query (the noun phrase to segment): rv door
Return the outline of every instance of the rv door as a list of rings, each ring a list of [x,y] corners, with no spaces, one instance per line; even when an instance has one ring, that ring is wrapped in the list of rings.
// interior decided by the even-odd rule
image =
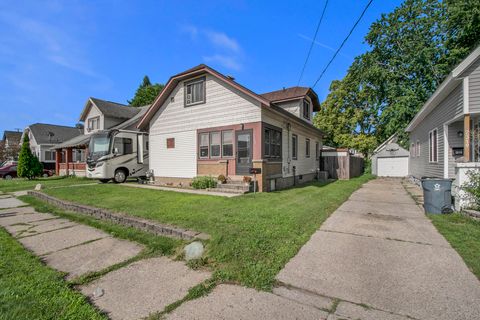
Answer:
[[[137,134],[137,161],[139,164],[143,164],[144,162],[144,135],[142,134]]]

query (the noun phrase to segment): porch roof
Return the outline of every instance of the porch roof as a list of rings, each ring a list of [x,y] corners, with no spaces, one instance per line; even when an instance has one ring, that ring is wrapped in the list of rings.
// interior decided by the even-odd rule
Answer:
[[[78,136],[73,138],[60,144],[58,144],[51,148],[52,150],[59,149],[70,148],[79,147],[83,147],[87,145],[88,145],[90,139],[90,135],[80,135]]]

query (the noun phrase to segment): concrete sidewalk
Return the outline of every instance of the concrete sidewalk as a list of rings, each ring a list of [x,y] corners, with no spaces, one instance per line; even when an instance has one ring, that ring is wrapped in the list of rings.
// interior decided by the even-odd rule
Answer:
[[[410,317],[417,319],[447,320],[456,319],[480,319],[480,282],[468,269],[461,258],[438,232],[402,186],[400,180],[390,179],[377,179],[366,184],[352,195],[322,226],[302,249],[285,267],[277,277],[279,282],[297,294],[299,302],[316,303],[305,298],[306,295],[341,299],[336,311],[336,316],[354,319],[404,319]]]

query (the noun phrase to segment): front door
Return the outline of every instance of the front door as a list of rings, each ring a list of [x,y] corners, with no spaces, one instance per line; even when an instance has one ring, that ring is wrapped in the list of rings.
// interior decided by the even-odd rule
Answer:
[[[236,174],[239,175],[249,174],[249,170],[252,166],[252,130],[245,130],[243,131],[237,131],[236,136]]]

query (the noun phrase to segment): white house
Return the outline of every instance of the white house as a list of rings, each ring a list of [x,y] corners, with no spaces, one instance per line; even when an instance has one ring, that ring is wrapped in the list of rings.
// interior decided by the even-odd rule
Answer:
[[[322,143],[322,132],[312,125],[312,113],[319,109],[318,97],[311,88],[295,87],[262,94],[255,93],[226,76],[207,66],[202,64],[172,77],[139,123],[138,128],[149,131],[150,155],[150,168],[159,182],[188,183],[193,177],[205,175],[217,176],[221,174],[233,180],[252,175],[249,168],[257,168],[261,170],[258,186],[261,191],[271,191],[314,179],[319,168],[319,153]]]

